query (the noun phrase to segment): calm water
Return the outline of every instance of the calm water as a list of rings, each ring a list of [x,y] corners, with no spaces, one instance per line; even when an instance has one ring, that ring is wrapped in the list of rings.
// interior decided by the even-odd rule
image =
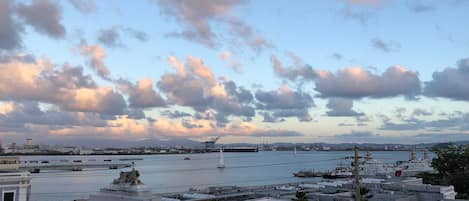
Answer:
[[[202,187],[214,185],[236,185],[243,186],[250,185],[273,184],[300,181],[315,180],[309,179],[296,178],[292,176],[293,172],[303,169],[328,170],[333,168],[340,162],[340,158],[353,155],[353,152],[337,151],[329,152],[299,152],[295,155],[291,152],[269,152],[247,153],[224,153],[226,169],[217,169],[218,153],[185,155],[162,155],[134,156],[145,160],[136,161],[136,167],[141,173],[141,180],[156,193],[184,191],[192,187]],[[118,177],[120,170],[104,170],[89,170],[78,172],[63,171],[45,172],[38,174],[33,174],[32,185],[32,201],[60,201],[65,200],[69,201],[79,198],[87,198],[89,194],[97,192],[100,188],[108,186],[112,180]],[[388,162],[393,162],[397,160],[407,160],[410,152],[373,152],[373,157]],[[85,158],[82,156],[36,156],[21,158],[29,160],[37,157],[42,159]],[[128,158],[133,156],[89,156],[97,159],[112,158]],[[192,160],[183,160],[184,157],[190,157]]]

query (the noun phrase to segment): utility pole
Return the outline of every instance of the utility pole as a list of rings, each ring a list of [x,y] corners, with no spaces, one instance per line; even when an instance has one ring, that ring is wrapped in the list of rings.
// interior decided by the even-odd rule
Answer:
[[[355,200],[357,201],[361,201],[360,186],[359,166],[359,150],[358,146],[355,146],[354,149],[354,167],[355,185]]]

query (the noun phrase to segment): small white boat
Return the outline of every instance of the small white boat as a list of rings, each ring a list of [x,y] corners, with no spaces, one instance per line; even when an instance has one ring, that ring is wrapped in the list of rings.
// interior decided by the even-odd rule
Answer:
[[[223,151],[221,147],[220,150],[220,155],[219,162],[217,166],[217,168],[225,168],[224,160]]]

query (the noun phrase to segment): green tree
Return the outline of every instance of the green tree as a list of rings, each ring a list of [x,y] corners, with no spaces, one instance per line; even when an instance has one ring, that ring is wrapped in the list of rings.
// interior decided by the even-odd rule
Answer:
[[[292,198],[292,201],[308,201],[307,195],[306,192],[300,191],[296,191],[296,193],[295,198]]]
[[[424,174],[423,177],[425,183],[428,183],[444,185],[452,185],[455,187],[455,191],[458,193],[457,198],[462,199],[469,199],[469,145],[462,145],[458,146],[450,144],[443,144],[445,145],[440,145],[432,150],[436,153],[436,157],[432,161],[432,167],[436,169],[438,173],[433,175],[428,174]]]
[[[372,199],[373,195],[368,193],[370,193],[370,190],[368,188],[364,187],[360,187],[360,200],[363,201],[368,201],[371,197]],[[355,194],[353,194],[353,198],[355,199]]]

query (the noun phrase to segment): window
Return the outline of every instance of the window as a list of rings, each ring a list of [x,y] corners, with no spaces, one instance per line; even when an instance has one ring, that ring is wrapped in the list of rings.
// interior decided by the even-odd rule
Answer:
[[[3,195],[3,201],[14,201],[14,192],[4,192]]]

